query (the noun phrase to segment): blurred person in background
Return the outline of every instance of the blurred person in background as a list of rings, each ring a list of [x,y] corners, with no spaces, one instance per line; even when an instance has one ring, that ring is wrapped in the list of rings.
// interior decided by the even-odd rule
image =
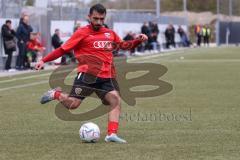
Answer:
[[[54,49],[56,49],[60,47],[61,47],[62,43],[63,45],[63,40],[62,42],[60,34],[60,29],[55,29],[55,33],[52,35],[51,42]],[[67,63],[68,56],[70,58],[72,62],[75,62],[75,59],[73,53],[68,53],[70,54],[64,55],[61,57],[61,61],[60,63],[64,65],[68,64]]]
[[[202,42],[202,26],[199,24],[196,25],[194,31],[195,29],[196,42],[198,47],[200,47]]]
[[[211,27],[210,29],[209,25],[205,25],[202,29],[202,33],[204,44],[204,46],[209,46],[210,44],[209,45],[210,41],[211,33]]]
[[[176,47],[175,38],[175,29],[173,25],[172,24],[168,25],[167,29],[165,31],[166,47],[168,49],[171,47],[169,46],[173,46],[175,48]]]
[[[42,55],[46,48],[41,44],[39,40],[40,34],[41,33],[32,33],[34,32],[30,33],[30,39],[27,43],[27,61],[28,59],[27,67],[33,69],[35,65],[35,63],[37,60],[42,58]]]
[[[60,29],[55,29],[55,33],[53,35],[51,39],[51,43],[54,49],[56,49],[60,47],[63,43],[63,42],[60,37]]]
[[[151,30],[149,26],[148,22],[144,22],[143,26],[141,28],[141,33],[147,35],[148,39],[151,38]],[[142,47],[141,52],[144,52],[145,50],[149,50],[149,45],[150,47],[149,42],[150,41],[152,40],[149,40],[145,42],[140,46]]]
[[[180,26],[179,25],[178,32],[178,33],[181,39],[181,43],[183,47],[189,47],[190,45],[191,44],[187,35],[183,28]]]
[[[158,46],[159,44],[157,39],[158,39],[159,30],[157,22],[152,22],[154,23],[150,23],[151,35],[151,39],[152,39],[151,44],[151,48],[155,54],[156,53],[158,52]]]
[[[16,33],[15,32],[12,28],[12,24],[11,20],[6,20],[5,24],[2,26],[1,31],[1,35],[3,40],[3,44],[5,53],[7,56],[6,62],[5,65],[5,70],[8,71],[14,71],[11,69],[12,55],[15,50],[16,52],[16,44],[15,37]]]
[[[31,26],[30,24],[29,26],[29,16],[27,15],[23,15],[25,16],[21,17],[19,25],[17,29],[16,35],[18,40],[18,44],[19,52],[17,57],[16,68],[16,69],[21,70],[23,69],[27,69],[26,62],[27,64],[27,57],[26,55],[27,51],[27,47],[26,45],[27,43],[30,39],[30,34],[33,30]]]

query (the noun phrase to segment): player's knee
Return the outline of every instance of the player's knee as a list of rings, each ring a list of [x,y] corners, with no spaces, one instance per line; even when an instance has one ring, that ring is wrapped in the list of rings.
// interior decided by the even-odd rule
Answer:
[[[112,94],[114,95],[111,95],[110,99],[109,97],[109,102],[110,106],[115,107],[119,107],[120,109],[120,105],[121,99],[119,95]]]

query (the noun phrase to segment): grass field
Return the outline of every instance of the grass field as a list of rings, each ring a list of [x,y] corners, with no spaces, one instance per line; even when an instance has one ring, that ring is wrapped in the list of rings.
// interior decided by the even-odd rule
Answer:
[[[19,160],[77,160],[93,159],[116,160],[138,160],[142,159],[159,160],[238,160],[240,156],[240,72],[240,48],[235,47],[233,48],[212,48],[192,49],[170,53],[163,56],[157,55],[146,57],[136,57],[129,62],[149,62],[162,64],[168,68],[168,72],[161,78],[173,85],[173,90],[166,94],[158,97],[146,98],[138,98],[135,107],[131,107],[123,102],[122,109],[121,125],[119,134],[127,140],[128,144],[108,144],[104,142],[104,137],[106,133],[107,115],[103,116],[92,121],[98,124],[102,132],[100,141],[95,144],[90,144],[82,143],[79,138],[78,131],[83,122],[69,121],[63,121],[57,118],[55,114],[56,101],[45,105],[39,105],[39,99],[42,94],[49,89],[48,80],[51,71],[45,71],[9,77],[0,77],[0,115],[1,119],[0,124],[0,160],[6,160],[10,159]],[[100,104],[99,100],[90,98],[85,100],[81,107],[73,113],[83,112]],[[68,82],[70,85],[73,78],[68,78]]]

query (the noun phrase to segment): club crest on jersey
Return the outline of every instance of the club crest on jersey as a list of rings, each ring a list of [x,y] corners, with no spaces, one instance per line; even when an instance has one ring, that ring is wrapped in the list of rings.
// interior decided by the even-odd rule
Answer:
[[[80,95],[82,91],[82,89],[80,88],[75,88],[75,91],[76,95]]]
[[[110,38],[111,34],[110,36],[110,33],[104,33],[106,38]]]

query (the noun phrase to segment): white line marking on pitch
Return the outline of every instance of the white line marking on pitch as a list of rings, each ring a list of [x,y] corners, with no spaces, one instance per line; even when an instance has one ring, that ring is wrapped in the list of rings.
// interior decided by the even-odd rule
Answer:
[[[16,78],[5,80],[0,81],[0,85],[2,83],[4,83],[16,81],[29,79],[42,77],[49,76],[53,73],[51,71],[50,73],[46,73],[37,75],[33,75],[24,77]],[[56,74],[63,73],[71,71],[71,70],[64,69],[64,70],[56,72]],[[35,73],[37,72],[32,72]]]
[[[2,88],[1,87],[0,91],[5,91],[15,89],[24,88],[37,85],[44,84],[50,81],[46,80],[45,81],[41,81],[27,84],[19,85],[10,87]]]
[[[16,78],[15,78],[7,80],[4,80],[0,81],[0,83],[4,83],[16,81],[21,80],[23,80],[35,78],[47,76],[48,76],[52,73],[44,73],[46,74],[34,75],[24,77]]]
[[[18,85],[10,87],[2,88],[0,88],[0,92],[3,91],[5,91],[15,89],[25,88],[29,87],[43,84],[48,83],[49,83],[49,80],[45,80],[43,81],[35,82],[26,84]],[[70,76],[66,78],[72,78],[77,76],[75,75],[74,76]]]
[[[144,60],[156,58],[161,57],[169,56],[181,53],[185,52],[183,51],[173,51],[175,52],[167,53],[162,53],[150,55],[147,55],[143,57],[131,58],[126,61],[130,62],[136,62],[140,60]]]
[[[177,59],[173,60],[165,60],[168,62],[175,62],[190,63],[209,63],[209,62],[213,63],[211,62],[216,63],[227,63],[236,62],[240,62],[240,59],[211,59],[213,60],[209,59],[186,59],[182,60],[180,59]]]

